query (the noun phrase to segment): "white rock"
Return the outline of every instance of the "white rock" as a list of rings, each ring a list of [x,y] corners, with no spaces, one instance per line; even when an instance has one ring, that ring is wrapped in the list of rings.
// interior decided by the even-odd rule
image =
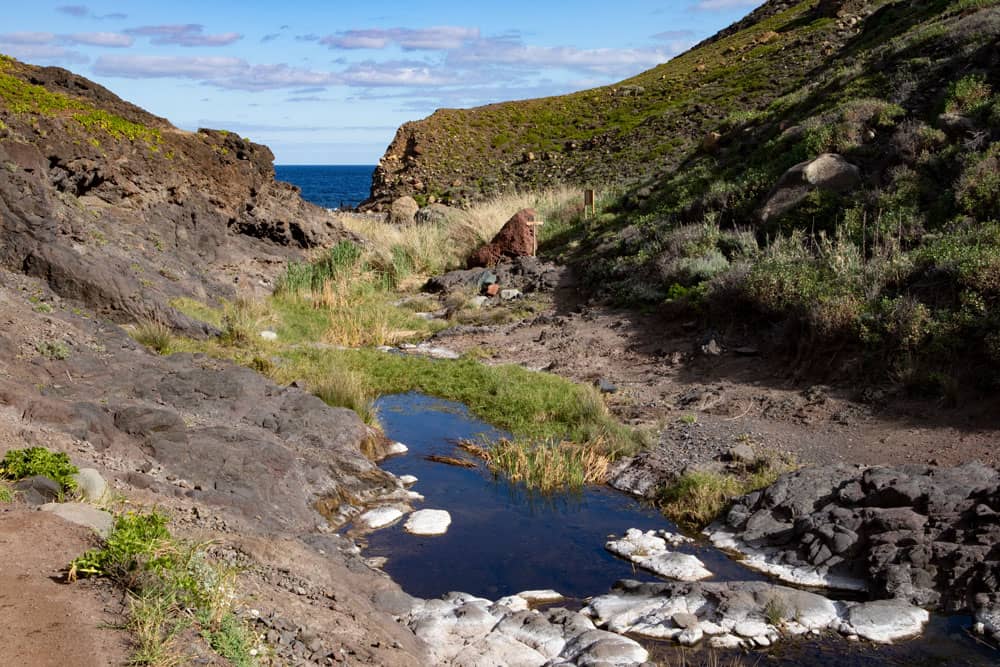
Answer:
[[[400,442],[392,442],[386,449],[386,456],[401,455],[406,453],[410,450],[406,445]]]
[[[529,609],[529,604],[527,600],[517,595],[512,595],[498,599],[494,605],[490,609],[492,613],[497,614],[506,613],[506,611],[512,612],[525,611]],[[498,609],[501,605],[507,608],[506,610]]]
[[[481,309],[490,299],[486,296],[476,296],[469,300],[468,304],[470,308],[477,309]]]
[[[439,535],[446,533],[451,521],[450,513],[444,510],[424,509],[412,513],[404,526],[406,531],[416,535],[424,535],[428,536]]]
[[[521,298],[522,294],[521,290],[513,289],[505,289],[500,291],[500,296],[501,300],[505,301],[509,301]]]
[[[39,510],[52,513],[69,522],[90,528],[105,538],[109,536],[114,526],[114,520],[112,515],[89,504],[68,502],[70,503],[47,503],[40,506]]]
[[[677,640],[679,644],[686,646],[693,646],[701,641],[704,635],[703,631],[700,627],[696,626],[694,627],[685,629],[678,635]]]
[[[359,516],[359,521],[368,527],[374,529],[382,528],[391,524],[403,516],[403,511],[395,507],[378,507],[367,511]]]
[[[278,335],[276,332],[269,330],[262,330],[259,335],[263,339],[269,341],[274,341],[278,339]]]
[[[542,603],[558,601],[564,599],[563,595],[552,589],[547,589],[543,590],[529,590],[520,592],[516,595],[530,603]]]
[[[81,468],[78,473],[73,475],[80,497],[87,502],[98,503],[105,499],[108,492],[108,486],[106,482],[99,472],[93,468]]]
[[[709,643],[713,648],[724,649],[736,649],[741,647],[743,643],[742,639],[731,634],[724,634],[722,635],[714,636],[710,638]]]
[[[766,634],[768,630],[767,624],[762,621],[752,620],[744,620],[739,622],[734,626],[733,631],[739,636],[747,638],[752,638]]]
[[[692,555],[674,552],[667,550],[667,536],[673,544],[680,543],[676,534],[664,533],[662,538],[656,531],[643,532],[636,529],[629,529],[621,539],[608,541],[605,546],[607,550],[630,560],[637,565],[664,577],[684,581],[697,581],[712,576],[711,572],[705,568],[704,563]]]
[[[418,478],[413,475],[407,474],[399,476],[399,481],[405,486],[411,486],[417,482]]]
[[[886,643],[920,634],[929,619],[929,613],[925,610],[900,600],[881,600],[854,605],[847,611],[847,620],[855,634],[874,642]]]

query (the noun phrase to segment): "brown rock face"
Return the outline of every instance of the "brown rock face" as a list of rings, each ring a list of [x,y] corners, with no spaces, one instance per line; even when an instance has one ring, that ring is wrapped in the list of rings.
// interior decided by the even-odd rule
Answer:
[[[534,255],[536,248],[535,228],[532,224],[536,219],[536,213],[533,209],[527,208],[519,211],[509,220],[505,224],[489,244],[483,246],[476,250],[468,260],[468,268],[494,266],[503,258],[510,258]]]

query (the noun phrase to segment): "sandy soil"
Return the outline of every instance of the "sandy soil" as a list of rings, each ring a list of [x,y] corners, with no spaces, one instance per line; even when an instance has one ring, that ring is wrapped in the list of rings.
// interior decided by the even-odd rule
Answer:
[[[128,656],[129,639],[123,631],[114,628],[121,623],[121,598],[106,581],[80,581],[70,584],[64,582],[65,567],[75,557],[97,543],[89,529],[71,524],[51,514],[8,504],[0,512],[0,550],[5,560],[0,576],[0,625],[4,630],[3,664],[24,667],[63,667],[70,665],[89,667],[124,664]]]

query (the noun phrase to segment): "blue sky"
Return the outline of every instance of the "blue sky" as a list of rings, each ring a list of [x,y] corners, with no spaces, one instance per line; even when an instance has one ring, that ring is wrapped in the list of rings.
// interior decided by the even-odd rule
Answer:
[[[396,2],[252,2],[175,0],[171,2],[20,2],[8,9],[0,35],[0,51],[34,64],[63,66],[103,84],[122,97],[186,129],[209,127],[229,129],[271,146],[279,164],[374,164],[401,123],[426,116],[439,107],[465,107],[506,100],[558,94],[618,81],[661,63],[746,14],[762,0],[615,0],[559,2],[541,0]]]

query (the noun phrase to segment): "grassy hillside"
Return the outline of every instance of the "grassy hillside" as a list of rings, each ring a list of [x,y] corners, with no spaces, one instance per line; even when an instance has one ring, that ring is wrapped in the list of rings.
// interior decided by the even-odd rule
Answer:
[[[426,119],[402,126],[384,156],[373,187],[373,200],[387,200],[404,193],[430,199],[461,202],[513,188],[547,187],[559,182],[601,185],[661,174],[680,164],[680,157],[701,143],[707,133],[805,84],[815,67],[821,67],[857,30],[828,15],[827,3],[810,2],[769,2],[740,23],[673,60],[620,83],[564,96],[496,104],[473,109],[441,109]]]
[[[600,219],[579,223],[549,243],[548,250],[580,263],[593,289],[620,302],[666,305],[699,313],[718,328],[776,332],[777,339],[791,345],[801,364],[816,370],[862,374],[955,399],[964,388],[996,389],[1000,362],[1000,3],[995,0],[856,3],[873,12],[857,24],[860,31],[809,75],[808,82],[762,106],[746,106],[718,125],[719,141],[715,150],[683,149],[673,156],[677,166],[650,179],[612,204]],[[841,195],[816,190],[789,212],[764,219],[760,211],[786,169],[826,152],[835,152],[860,169],[861,185]]]

